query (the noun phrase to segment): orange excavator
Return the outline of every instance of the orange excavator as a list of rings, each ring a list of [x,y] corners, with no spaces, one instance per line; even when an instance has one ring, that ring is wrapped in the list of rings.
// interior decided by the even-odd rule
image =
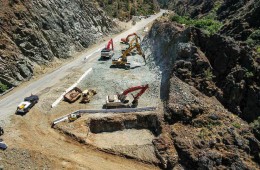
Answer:
[[[128,44],[129,42],[129,38],[133,36],[137,37],[139,36],[135,33],[131,33],[133,34],[129,34],[126,38],[121,38],[121,43]]]
[[[137,107],[138,105],[138,101],[141,95],[148,89],[149,85],[147,84],[145,85],[132,87],[126,90],[120,94],[118,93],[115,95],[111,95],[106,97],[106,105],[105,103],[104,108],[108,109],[115,108],[122,108]],[[129,99],[127,95],[132,92],[136,91],[139,90],[140,90],[139,93],[138,93],[135,95],[132,94],[133,100],[131,106],[129,103]]]
[[[113,39],[110,39],[110,40],[105,48],[101,50],[101,58],[103,59],[107,58],[111,58],[114,54],[114,48]],[[112,45],[112,49],[111,47]]]
[[[112,66],[119,67],[127,69],[131,68],[130,67],[130,63],[127,62],[127,55],[129,55],[131,51],[135,49],[136,48],[138,52],[138,54],[142,56],[145,62],[146,65],[146,61],[145,56],[142,52],[140,42],[139,44],[140,38],[141,37],[137,36],[133,39],[132,39],[130,43],[128,48],[124,51],[123,52],[122,56],[117,59],[113,59],[112,62]]]

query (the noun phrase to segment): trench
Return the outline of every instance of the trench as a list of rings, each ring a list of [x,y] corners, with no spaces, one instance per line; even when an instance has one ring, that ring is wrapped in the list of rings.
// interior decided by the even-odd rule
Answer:
[[[109,132],[122,131],[128,129],[138,129],[136,130],[146,129],[152,132],[154,136],[156,136],[160,135],[161,131],[161,124],[159,120],[157,115],[153,114],[149,114],[151,115],[133,115],[125,117],[112,117],[94,118],[90,120],[89,125],[90,132],[96,134],[105,132]]]

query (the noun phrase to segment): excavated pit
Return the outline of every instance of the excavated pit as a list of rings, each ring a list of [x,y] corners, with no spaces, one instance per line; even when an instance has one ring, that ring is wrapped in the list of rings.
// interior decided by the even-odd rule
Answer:
[[[152,132],[155,136],[158,136],[161,132],[161,127],[157,115],[153,114],[149,115],[132,115],[124,117],[109,117],[95,118],[90,120],[89,124],[90,132],[97,134],[99,133],[106,132],[111,132],[120,131],[128,129],[136,129],[140,130],[143,129],[147,129]]]
[[[116,114],[105,114],[85,115],[79,119],[73,122],[69,123],[65,122],[60,124],[56,127],[63,133],[68,135],[81,143],[82,143],[96,147],[101,150],[110,153],[120,155],[138,160],[149,163],[158,164],[160,163],[157,157],[156,153],[156,149],[153,142],[161,133],[162,129],[160,121],[157,113],[145,112],[140,113]]]
[[[103,150],[117,154],[123,155],[128,157],[147,162],[154,163],[158,164],[159,162],[156,156],[155,149],[153,144],[153,140],[160,135],[161,131],[161,124],[157,114],[149,114],[143,113],[138,114],[132,113],[132,114],[100,117],[91,118],[87,121],[87,125],[89,129],[89,132],[87,141],[93,145]]]

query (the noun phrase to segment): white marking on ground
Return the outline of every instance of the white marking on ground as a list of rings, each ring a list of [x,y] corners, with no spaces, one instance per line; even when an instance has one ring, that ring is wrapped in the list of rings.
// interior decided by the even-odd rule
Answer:
[[[50,106],[53,108],[57,106],[63,98],[63,96],[75,87],[93,70],[92,68],[89,69],[78,79],[79,80],[67,89],[66,90],[66,91],[62,93],[62,95]]]

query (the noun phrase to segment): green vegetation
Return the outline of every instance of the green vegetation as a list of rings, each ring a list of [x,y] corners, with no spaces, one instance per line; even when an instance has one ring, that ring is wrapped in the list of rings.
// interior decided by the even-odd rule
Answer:
[[[8,91],[8,86],[4,84],[0,81],[0,93],[2,93],[6,91],[7,89]]]
[[[256,49],[257,53],[260,54],[260,47],[259,45]]]
[[[245,78],[249,78],[254,77],[254,73],[252,72],[248,72],[250,71],[246,72],[245,76],[247,77]]]
[[[222,125],[221,124],[221,122],[217,121],[209,121],[207,125],[205,127],[210,130],[214,129],[213,128],[213,127],[218,126]]]
[[[255,47],[256,47],[258,55],[259,53],[260,55],[260,29],[259,29],[257,30],[256,30],[250,35],[246,41],[250,46]]]
[[[249,125],[251,126],[251,127],[255,129],[260,129],[260,117],[259,115],[258,119],[257,119]]]
[[[236,122],[232,124],[234,127],[240,129],[241,127],[242,126],[238,123]]]
[[[192,19],[186,16],[183,16],[175,15],[170,19],[173,21],[190,26],[194,26],[198,28],[200,28],[206,31],[210,34],[213,34],[217,32],[222,27],[222,23],[218,21],[211,19]]]
[[[199,138],[204,139],[205,139],[205,136],[207,136],[208,132],[207,130],[203,128],[204,129],[201,129],[198,135]]]
[[[217,11],[220,7],[222,4],[222,2],[218,2],[220,1],[216,2],[215,1],[214,7],[207,15],[202,18],[206,19],[210,19],[215,20],[217,17]]]
[[[214,77],[214,76],[210,68],[206,69],[208,70],[204,70],[204,76],[207,81],[211,81]]]
[[[113,0],[115,1],[109,0],[98,0],[99,5],[106,11],[109,16],[118,18],[121,20],[130,20],[132,15],[149,15],[159,11],[159,6],[156,5],[153,1],[147,0],[136,0],[136,4],[134,1],[128,0]]]

